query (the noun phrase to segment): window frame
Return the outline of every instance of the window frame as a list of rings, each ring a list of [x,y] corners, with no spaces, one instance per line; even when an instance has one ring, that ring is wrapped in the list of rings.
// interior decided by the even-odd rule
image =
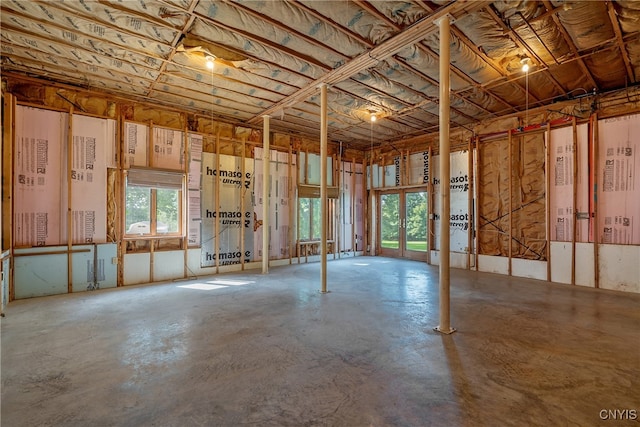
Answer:
[[[182,172],[135,168],[128,170],[125,175],[123,216],[125,228],[123,231],[124,238],[130,240],[153,238],[184,238],[186,232],[184,223],[185,213],[184,192],[185,178],[185,174]],[[130,188],[145,188],[149,189],[149,219],[148,221],[149,231],[144,233],[129,233],[128,231],[132,224],[139,222],[147,222],[146,220],[134,222],[127,227],[127,217],[128,203],[127,196]],[[176,191],[176,217],[177,231],[158,232],[158,190],[168,190]]]
[[[318,237],[314,236],[314,221],[313,217],[317,209],[317,215],[320,216],[322,211],[321,200],[319,197],[302,197],[298,196],[297,200],[298,218],[299,218],[296,229],[297,233],[297,240],[302,243],[319,241],[322,239],[321,232],[321,218],[318,219],[318,223],[319,227],[318,232]],[[336,199],[332,198],[327,198],[327,215],[328,219],[327,230],[327,240],[331,241],[334,240],[335,224],[335,209]],[[307,199],[310,201],[309,206],[309,229],[306,231],[305,236],[310,236],[307,238],[301,238],[301,227],[302,223],[301,214],[301,199]],[[318,203],[313,203],[314,199],[318,201]]]

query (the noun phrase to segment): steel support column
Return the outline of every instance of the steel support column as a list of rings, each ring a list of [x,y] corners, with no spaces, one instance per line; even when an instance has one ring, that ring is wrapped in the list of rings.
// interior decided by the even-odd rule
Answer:
[[[269,231],[270,227],[269,214],[269,201],[270,179],[270,115],[263,115],[263,180],[262,195],[263,209],[262,213],[263,219],[262,230],[263,228],[262,255],[262,273],[267,274],[269,270],[269,243],[270,235]]]
[[[449,139],[450,97],[450,21],[449,16],[444,16],[436,22],[439,26],[440,46],[439,73],[440,77],[439,96],[439,155],[440,177],[440,200],[441,212],[440,217],[439,286],[439,315],[440,323],[434,330],[446,334],[452,334],[455,330],[450,325],[450,186],[450,143]]]
[[[327,290],[327,233],[328,229],[327,206],[327,157],[328,153],[327,142],[328,137],[327,120],[327,84],[320,84],[321,96],[321,113],[320,155],[321,159],[320,170],[320,178],[321,184],[320,188],[321,218],[321,292],[326,294]]]

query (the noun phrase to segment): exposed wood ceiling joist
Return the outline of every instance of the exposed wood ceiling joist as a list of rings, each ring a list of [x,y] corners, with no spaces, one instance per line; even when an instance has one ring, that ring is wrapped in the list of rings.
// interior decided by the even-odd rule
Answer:
[[[518,2],[457,1],[448,3],[419,0],[380,2],[361,0],[283,0],[237,2],[229,0],[164,0],[56,2],[40,0],[3,0],[0,4],[2,78],[34,77],[167,107],[260,129],[263,115],[272,115],[272,130],[317,138],[320,124],[319,84],[330,86],[329,138],[339,139],[347,148],[364,148],[438,132],[438,28],[435,21],[446,14],[452,18],[451,113],[453,127],[470,128],[486,120],[586,94],[637,84],[636,70],[640,69],[640,10],[624,1],[553,3],[549,0]],[[529,86],[518,66],[522,56],[530,57],[535,65],[528,73]],[[217,56],[215,71],[205,70],[205,54]],[[374,133],[369,119],[370,110],[379,116]]]

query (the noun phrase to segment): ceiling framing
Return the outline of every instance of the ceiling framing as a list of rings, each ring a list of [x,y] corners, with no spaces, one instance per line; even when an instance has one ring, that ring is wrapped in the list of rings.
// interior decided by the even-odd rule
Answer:
[[[57,1],[1,0],[1,61],[3,75],[26,75],[216,117],[239,125],[260,127],[263,115],[271,115],[271,130],[318,137],[320,124],[320,84],[328,84],[328,139],[342,142],[347,148],[364,149],[438,131],[438,17],[447,16],[451,19],[451,126],[469,129],[484,121],[569,99],[635,86],[640,72],[640,2],[628,0],[608,1],[437,1],[287,0],[259,1],[205,0],[99,0]],[[214,70],[205,68],[207,54],[216,57]],[[522,60],[527,57],[531,66],[528,74],[521,71]],[[374,113],[379,119],[373,126],[368,119]]]

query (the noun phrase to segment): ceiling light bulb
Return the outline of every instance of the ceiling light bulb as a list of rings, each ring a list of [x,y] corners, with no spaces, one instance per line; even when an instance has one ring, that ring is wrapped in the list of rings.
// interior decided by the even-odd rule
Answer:
[[[206,59],[206,67],[209,69],[213,69],[214,67],[214,57],[210,56],[207,56]]]
[[[529,67],[528,63],[524,63],[526,64],[523,64],[522,69],[523,72],[528,72],[529,68]]]
[[[520,61],[522,65],[522,71],[526,73],[527,72],[528,72],[530,67],[529,64],[530,59],[525,57]]]
[[[371,114],[371,117],[370,118],[371,122],[375,122],[377,118],[375,114]]]

